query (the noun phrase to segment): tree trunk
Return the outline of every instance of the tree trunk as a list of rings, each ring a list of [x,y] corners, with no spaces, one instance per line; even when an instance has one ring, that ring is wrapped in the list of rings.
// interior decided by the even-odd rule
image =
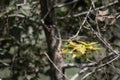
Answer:
[[[46,37],[47,44],[48,48],[48,53],[47,53],[49,56],[51,60],[52,60],[59,70],[59,72],[55,67],[51,62],[50,69],[50,74],[51,80],[64,80],[62,79],[63,77],[63,76],[60,72],[62,72],[62,65],[63,61],[62,57],[60,53],[61,47],[61,38],[60,33],[56,25],[55,14],[55,12],[53,8],[55,1],[56,0],[40,0],[41,2],[41,18],[43,19],[44,23],[43,27]]]

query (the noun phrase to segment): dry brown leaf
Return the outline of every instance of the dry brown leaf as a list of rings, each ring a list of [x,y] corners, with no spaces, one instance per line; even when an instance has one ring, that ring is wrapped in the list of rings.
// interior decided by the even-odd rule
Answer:
[[[100,21],[103,21],[101,22],[105,21],[105,17],[99,16],[95,17]]]
[[[109,12],[108,8],[107,10],[101,11],[99,10],[98,16],[99,15],[103,16],[108,14]]]
[[[111,19],[112,17],[112,19],[116,17],[113,15],[109,15],[108,18]]]

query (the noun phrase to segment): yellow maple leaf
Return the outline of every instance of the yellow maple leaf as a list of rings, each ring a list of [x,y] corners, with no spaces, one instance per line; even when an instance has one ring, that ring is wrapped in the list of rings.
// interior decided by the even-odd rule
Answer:
[[[75,47],[77,44],[75,42],[71,41],[70,40],[68,47]]]
[[[82,41],[81,41],[78,43],[77,43],[73,41],[68,41],[67,47],[69,48],[65,49],[62,49],[61,53],[65,54],[66,53],[73,53],[71,54],[73,58],[78,57],[80,57],[86,54],[87,53],[87,49],[92,50],[97,50],[101,48],[97,48],[93,46],[98,43],[96,42],[87,43]]]
[[[84,45],[80,44],[76,45],[73,49],[72,56],[72,58],[79,57],[80,57],[86,53],[86,47]]]
[[[96,44],[97,44],[97,42],[93,42],[89,43],[81,42],[84,46],[85,45],[86,48],[92,50],[99,50],[101,48],[97,48],[93,46]]]
[[[93,42],[89,43],[86,47],[87,49],[94,50],[99,50],[101,48],[97,48],[93,46],[98,43],[96,42]]]
[[[72,54],[72,58],[79,57],[83,56],[82,55],[81,53],[77,52],[73,52]]]
[[[91,46],[86,49],[95,50],[93,51],[98,50],[101,48],[97,48],[95,47]]]
[[[75,50],[81,52],[81,54],[85,54],[86,50],[86,47],[83,45],[80,44],[76,46],[76,48],[75,46],[73,50]]]
[[[64,54],[69,52],[69,50],[67,49],[62,49],[61,53]]]

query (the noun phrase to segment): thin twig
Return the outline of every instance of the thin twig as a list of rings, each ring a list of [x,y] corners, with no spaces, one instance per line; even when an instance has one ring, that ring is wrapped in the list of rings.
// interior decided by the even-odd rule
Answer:
[[[81,80],[83,80],[95,72],[90,72],[86,74],[84,74],[86,75],[82,77]]]
[[[0,61],[1,67],[2,65],[8,67],[11,65],[2,61]]]
[[[78,17],[84,15],[88,13],[88,11],[84,11],[86,12],[83,12],[71,15],[68,15],[64,17],[58,17],[58,19],[62,19],[74,17]],[[110,6],[114,5],[118,3],[118,1],[117,0],[115,1],[110,3],[106,5],[96,8],[95,10],[98,10],[103,9]],[[95,11],[93,10],[92,8],[91,12]]]
[[[87,20],[88,17],[90,12],[91,12],[92,7],[90,7],[88,12],[87,13],[85,18],[84,19],[84,20],[80,26],[77,32],[74,36],[70,37],[70,39],[73,39],[77,37],[81,29]]]
[[[80,0],[74,0],[72,1],[67,3],[57,4],[53,7],[55,8],[58,8],[66,6],[72,4],[76,3]]]
[[[76,80],[77,77],[82,73],[88,70],[90,68],[87,67],[81,70],[73,76],[70,80]]]
[[[96,17],[98,13],[97,14],[98,10],[97,12],[95,4],[93,0],[91,0],[91,3]],[[99,27],[97,18],[95,18],[96,25],[98,33],[101,34],[100,32],[100,28]]]
[[[116,57],[109,61],[105,59],[108,59],[114,56],[115,55],[117,55],[113,52],[108,54],[111,54],[103,58],[99,61],[97,63],[93,64],[90,66],[85,66],[81,69],[83,70],[81,70],[73,76],[70,80],[76,80],[77,77],[82,73],[88,70],[89,70],[90,67],[97,67],[93,69],[92,72],[90,72],[84,76],[81,80],[83,80],[95,72],[101,70],[100,68],[105,66],[105,65],[109,64],[118,58],[119,57]],[[104,63],[102,65],[101,62],[102,62],[104,61]],[[120,53],[119,50],[118,53]]]
[[[97,32],[93,29],[89,23],[88,24],[89,26],[92,31],[98,38],[104,45],[114,53],[114,55],[118,55],[114,58],[113,58],[107,62],[106,62],[103,64],[98,67],[102,67],[106,65],[107,64],[109,64],[114,61],[120,57],[119,51],[114,50],[110,44]],[[105,59],[104,57],[101,61]]]
[[[112,51],[117,54],[116,51],[114,51],[112,47],[100,34],[94,29],[92,27],[88,21],[87,22],[91,30],[97,37],[106,47]]]
[[[67,80],[70,80],[66,75],[62,73],[56,65],[55,63],[54,65],[54,63],[50,58],[46,52],[44,52],[45,55],[52,64],[56,69],[58,72],[59,70],[59,73],[63,75]]]
[[[42,20],[46,20],[44,19],[51,13],[53,9],[58,8],[72,4],[76,3],[80,0],[73,0],[73,1],[66,3],[61,4],[57,5],[59,4],[52,6],[54,7],[49,8],[49,10],[48,11],[42,19]]]
[[[120,52],[119,51],[115,51],[117,53],[117,55],[113,52],[109,55],[105,57],[99,61],[99,64],[102,63],[101,65],[98,66],[99,69],[99,68],[111,63],[119,58],[120,56],[119,56],[120,55]],[[115,56],[115,59],[114,56]],[[112,59],[111,59],[112,56]],[[116,56],[115,55],[116,55]],[[107,60],[106,59],[107,59]],[[110,60],[109,59],[110,59]],[[108,60],[109,60],[109,61]],[[103,63],[104,62],[104,63]]]
[[[92,63],[79,64],[71,63],[65,64],[64,63],[63,68],[71,68],[75,67],[80,68],[90,67],[94,67],[98,64],[96,62],[92,62]]]

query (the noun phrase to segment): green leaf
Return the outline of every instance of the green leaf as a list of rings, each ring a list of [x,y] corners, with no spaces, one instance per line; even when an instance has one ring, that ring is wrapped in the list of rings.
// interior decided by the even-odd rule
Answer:
[[[0,78],[5,78],[10,77],[10,69],[8,68],[1,68],[0,71]]]

